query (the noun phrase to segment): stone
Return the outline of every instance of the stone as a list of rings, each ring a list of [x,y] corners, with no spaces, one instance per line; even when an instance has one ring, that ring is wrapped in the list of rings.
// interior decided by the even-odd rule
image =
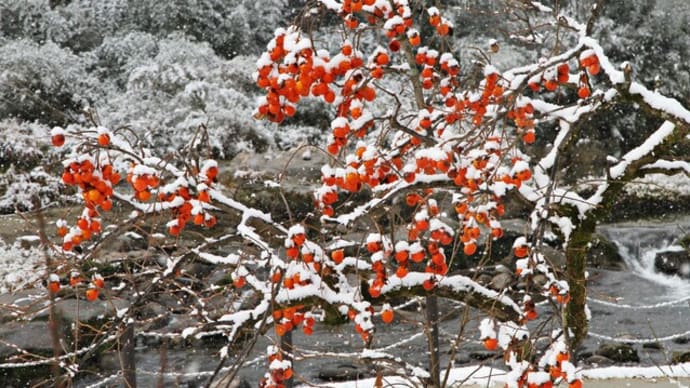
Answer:
[[[42,292],[36,289],[23,289],[12,293],[0,294],[0,306],[4,306],[0,310],[0,322],[11,321],[24,314],[30,314],[34,313],[38,310],[43,308],[44,303],[36,301],[39,299],[45,299],[45,293]]]
[[[495,275],[491,280],[488,287],[497,291],[502,290],[508,287],[512,284],[514,280],[512,274],[502,272]]]
[[[321,152],[311,153],[308,158],[303,158],[305,149],[300,150],[293,150],[261,154],[253,152],[242,152],[230,161],[227,167],[227,171],[234,171],[234,179],[258,179],[271,178],[277,181],[280,179],[282,184],[301,186],[320,182],[321,176],[321,167],[328,162],[328,156]]]
[[[73,322],[77,320],[84,322],[91,322],[97,320],[102,320],[109,316],[116,315],[116,309],[122,309],[128,307],[129,303],[127,300],[114,297],[108,300],[104,300],[98,299],[92,303],[85,300],[78,300],[74,298],[64,299],[60,300],[55,303],[56,310],[62,320],[69,322]],[[34,319],[47,320],[50,312],[46,308],[34,317]]]
[[[25,236],[21,236],[16,240],[18,240],[22,249],[30,250],[31,249],[40,247],[41,243],[40,237],[35,235],[23,235]]]
[[[588,357],[583,360],[584,363],[597,367],[601,367],[613,365],[615,362],[611,359],[601,355],[596,355],[596,354]]]
[[[687,351],[675,351],[673,352],[671,360],[672,364],[674,364],[690,362],[690,350],[685,350]]]
[[[681,345],[690,343],[690,337],[686,336],[681,337],[675,338],[674,337],[673,342],[677,344],[681,344]]]
[[[548,279],[545,275],[541,273],[537,273],[532,276],[532,281],[534,285],[538,287],[542,287],[546,285],[546,284],[549,280]]]
[[[579,361],[583,361],[590,357],[594,354],[590,349],[584,348],[580,349],[574,353],[575,359]]]
[[[474,351],[470,353],[469,354],[469,358],[473,360],[482,361],[490,359],[496,356],[497,354],[498,353],[487,351]]]
[[[0,327],[0,359],[4,359],[11,355],[18,353],[18,349],[24,350],[39,354],[46,355],[52,354],[52,340],[49,331],[49,323],[45,321],[21,322],[14,321],[3,323]]]
[[[686,278],[690,278],[690,252],[681,246],[677,245],[678,246],[671,246],[666,250],[656,253],[654,263],[655,268],[660,272],[670,275],[677,275]]]
[[[329,382],[341,381],[354,380],[366,377],[371,374],[367,371],[360,367],[350,364],[340,364],[335,367],[327,368],[320,370],[318,374],[318,378],[324,381],[331,381]]]
[[[110,251],[119,252],[128,252],[136,250],[146,250],[149,245],[148,239],[141,235],[137,233],[132,232],[128,232],[118,236],[112,243],[112,247],[108,247]]]
[[[469,364],[472,360],[466,354],[462,353],[460,354],[458,354],[455,358],[455,363],[460,365]]]
[[[592,238],[590,246],[587,252],[587,262],[590,267],[612,270],[621,271],[627,269],[624,260],[620,254],[616,245],[601,234],[595,234]]]
[[[639,362],[640,360],[637,350],[632,347],[631,345],[623,343],[606,343],[601,345],[598,349],[596,353],[598,355],[603,356],[616,362],[622,363]]]
[[[492,282],[493,278],[492,276],[488,274],[482,273],[477,278],[477,282],[481,284],[486,286],[491,284],[490,283]]]
[[[655,342],[651,343],[646,343],[642,345],[643,350],[644,349],[653,350],[663,350],[664,348],[663,344],[659,342]]]
[[[564,252],[559,247],[555,248],[549,245],[544,245],[540,248],[542,253],[549,263],[551,263],[557,268],[564,268],[566,264],[566,257]]]

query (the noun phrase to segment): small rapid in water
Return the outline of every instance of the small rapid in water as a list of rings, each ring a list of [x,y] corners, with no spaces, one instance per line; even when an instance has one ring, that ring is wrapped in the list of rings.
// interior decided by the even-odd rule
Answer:
[[[649,303],[662,302],[685,297],[690,295],[690,279],[660,273],[655,267],[654,261],[657,254],[667,250],[671,247],[678,247],[678,240],[685,235],[690,234],[690,217],[685,217],[678,220],[656,223],[650,221],[615,224],[601,226],[599,230],[603,235],[616,244],[628,270],[624,271],[630,278],[631,287],[629,296],[633,301]]]
[[[589,336],[585,343],[585,352],[592,352],[603,342],[616,342],[632,344],[639,352],[641,365],[669,364],[675,351],[687,351],[687,343],[690,339],[690,279],[660,273],[654,265],[656,254],[678,245],[678,239],[690,233],[690,216],[674,220],[661,222],[647,220],[599,226],[598,231],[616,245],[627,269],[620,271],[589,269],[588,304],[592,316]]]

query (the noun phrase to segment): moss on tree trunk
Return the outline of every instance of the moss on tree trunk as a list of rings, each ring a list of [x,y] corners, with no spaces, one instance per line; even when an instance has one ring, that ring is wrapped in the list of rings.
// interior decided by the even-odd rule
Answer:
[[[595,222],[590,219],[586,219],[576,230],[572,235],[566,251],[566,275],[570,291],[570,301],[566,308],[564,319],[564,327],[570,331],[570,340],[571,348],[573,349],[580,345],[587,335],[588,329],[588,318],[586,312],[586,282],[585,275],[587,252],[587,247],[592,237],[595,227]]]
[[[567,212],[576,227],[571,236],[566,249],[566,275],[570,291],[570,301],[566,307],[564,318],[564,327],[569,333],[571,349],[575,349],[582,344],[588,333],[588,319],[586,311],[586,280],[585,275],[587,263],[587,251],[599,221],[608,217],[615,201],[629,177],[625,176],[623,180],[617,181],[611,181],[602,194],[602,199],[599,205],[586,213],[584,218],[580,218],[577,210],[571,207]]]

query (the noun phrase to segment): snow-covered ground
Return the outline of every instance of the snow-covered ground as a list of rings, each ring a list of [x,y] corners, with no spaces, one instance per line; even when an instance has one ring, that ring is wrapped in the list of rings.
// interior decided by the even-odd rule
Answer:
[[[585,380],[583,386],[588,387],[627,387],[638,388],[650,386],[659,387],[690,387],[690,363],[659,366],[651,367],[622,367],[618,366],[603,368],[587,369],[579,371]],[[452,369],[449,374],[448,384],[466,387],[503,387],[507,380],[505,371],[479,366],[472,366]],[[353,381],[326,384],[332,388],[367,388],[376,386],[376,378],[370,378]],[[382,377],[383,386],[407,386],[416,382],[400,377]],[[301,387],[306,388],[311,385],[302,385]],[[563,382],[560,386],[567,386]]]
[[[662,174],[649,174],[643,178],[637,179],[632,182],[624,189],[627,193],[635,195],[639,197],[657,197],[661,195],[685,197],[690,196],[690,178],[685,174],[678,174],[670,176]]]

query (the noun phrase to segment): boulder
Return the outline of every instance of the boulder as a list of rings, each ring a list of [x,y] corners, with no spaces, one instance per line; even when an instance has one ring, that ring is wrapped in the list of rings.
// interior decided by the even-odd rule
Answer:
[[[27,250],[40,247],[41,243],[41,240],[39,236],[35,235],[23,235],[25,236],[21,236],[17,239],[22,249],[26,249]]]
[[[473,360],[480,361],[488,360],[497,356],[497,352],[487,351],[474,351],[469,353],[469,358]]]
[[[321,167],[328,162],[328,156],[321,152],[311,152],[311,148],[305,147],[282,152],[278,151],[271,153],[259,154],[251,152],[243,152],[237,155],[229,164],[225,170],[234,172],[230,180],[237,181],[265,180],[270,179],[276,183],[280,183],[283,188],[291,188],[300,191],[309,190],[309,186],[321,183]]]
[[[592,238],[590,247],[587,252],[587,260],[588,266],[610,270],[625,270],[626,268],[624,261],[616,245],[601,234],[595,234]]]
[[[249,152],[242,152],[229,162],[225,162],[220,166],[222,171],[231,171],[233,176],[221,176],[219,181],[233,192],[233,198],[248,206],[253,207],[273,215],[273,220],[282,221],[288,219],[290,214],[295,219],[303,219],[314,211],[313,198],[313,190],[321,185],[321,167],[328,163],[329,157],[325,154],[310,147],[301,147],[291,150],[260,154]]]
[[[0,359],[4,359],[9,356],[18,353],[18,349],[25,350],[37,354],[48,355],[52,354],[52,340],[49,331],[49,323],[46,321],[22,322],[13,321],[4,323],[0,326]]]
[[[596,354],[588,357],[583,360],[584,363],[595,367],[601,367],[610,366],[614,364],[613,360],[607,357],[600,355]]]
[[[646,343],[642,345],[642,348],[648,350],[655,351],[659,351],[664,349],[664,347],[662,343],[660,342],[653,342],[651,343]]]
[[[84,322],[104,321],[107,317],[116,315],[118,310],[126,309],[129,305],[129,301],[121,298],[113,297],[107,300],[99,299],[93,302],[89,302],[83,299],[67,298],[56,301],[55,304],[56,312],[61,319],[69,323],[77,321]],[[49,316],[49,308],[42,308],[34,315],[33,319],[47,321]]]
[[[355,380],[367,377],[372,374],[362,368],[351,364],[341,364],[334,367],[325,368],[319,371],[318,376],[320,380],[333,382],[338,381],[342,381]]]
[[[514,277],[512,274],[504,272],[500,272],[494,276],[491,280],[488,286],[492,289],[499,291],[504,289],[511,285],[514,281]]]
[[[681,344],[682,345],[690,343],[690,337],[686,336],[681,336],[683,337],[678,337],[673,339],[673,342],[677,344]]]
[[[690,252],[686,249],[679,245],[669,247],[668,249],[657,253],[654,260],[654,267],[660,272],[671,275],[676,275],[687,278],[690,278]]]
[[[605,357],[616,362],[623,363],[639,362],[640,360],[637,350],[632,347],[631,345],[623,343],[605,343],[600,346],[596,353],[597,355]]]
[[[672,364],[674,364],[685,363],[690,362],[690,350],[685,350],[687,351],[674,351],[672,355]]]

